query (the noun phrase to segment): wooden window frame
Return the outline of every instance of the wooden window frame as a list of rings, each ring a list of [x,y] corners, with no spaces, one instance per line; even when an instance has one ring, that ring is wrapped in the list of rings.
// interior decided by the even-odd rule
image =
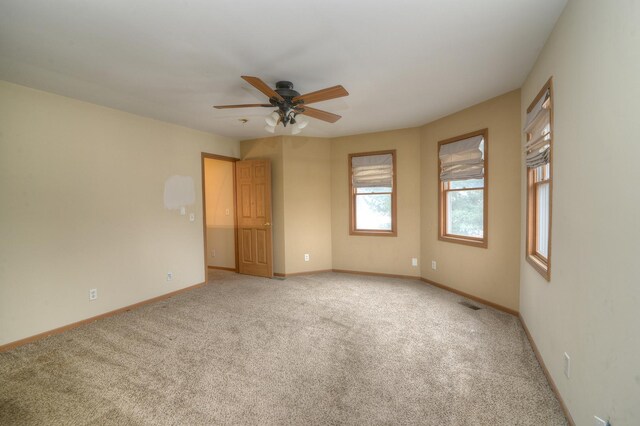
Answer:
[[[528,263],[549,282],[551,275],[552,231],[553,166],[554,115],[554,105],[553,82],[551,77],[542,88],[527,109],[527,113],[531,112],[536,104],[548,90],[550,99],[549,118],[550,133],[549,168],[548,176],[545,176],[546,180],[540,182],[536,182],[536,169],[525,167],[527,176],[526,241],[526,252],[525,256]],[[540,183],[549,183],[549,209],[548,232],[548,254],[546,259],[537,252],[537,191]]]
[[[397,201],[396,156],[396,149],[393,150],[376,151],[359,153],[352,153],[348,155],[348,167],[350,220],[349,234],[355,236],[376,236],[397,237]],[[392,180],[392,192],[379,194],[391,194],[391,230],[366,230],[356,229],[356,193],[353,186],[352,173],[352,158],[377,155],[383,155],[385,154],[391,154],[392,158],[393,175]]]
[[[484,248],[488,248],[488,191],[489,187],[488,172],[488,139],[489,135],[488,128],[479,130],[447,139],[438,142],[438,165],[437,169],[438,177],[438,239],[442,241]],[[446,197],[448,192],[457,190],[453,190],[445,189],[445,183],[440,179],[441,163],[439,157],[440,147],[444,145],[472,137],[482,135],[484,140],[484,185],[482,189],[484,191],[483,198],[483,238],[465,236],[447,233],[446,225],[447,217],[447,206]],[[475,189],[467,189],[470,190],[480,190],[479,188]]]

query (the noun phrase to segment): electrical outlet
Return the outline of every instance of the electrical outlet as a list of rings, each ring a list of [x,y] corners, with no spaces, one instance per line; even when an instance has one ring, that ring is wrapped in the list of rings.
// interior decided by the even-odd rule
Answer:
[[[570,378],[570,357],[565,351],[564,356],[564,373],[567,378]]]
[[[89,292],[89,300],[96,300],[98,296],[97,291],[97,289],[90,289]]]
[[[412,266],[416,267],[417,265],[418,267],[418,259],[416,258],[412,258],[411,262]]]
[[[168,281],[172,281],[173,279],[173,273],[171,272],[167,272],[166,279]]]
[[[310,255],[308,254],[304,254],[304,261],[306,262],[310,261]]]
[[[228,216],[230,215],[230,209],[228,208],[226,209],[225,210],[225,215]]]
[[[435,270],[437,269],[437,264],[435,260],[432,260],[431,265],[432,269]]]

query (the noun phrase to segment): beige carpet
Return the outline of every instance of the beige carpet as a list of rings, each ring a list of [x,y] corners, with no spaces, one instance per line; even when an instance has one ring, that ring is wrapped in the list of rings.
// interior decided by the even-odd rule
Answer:
[[[511,425],[566,425],[558,402],[549,387],[516,317],[487,308],[475,311],[458,303],[463,298],[416,281],[327,273],[276,281],[215,271],[211,273],[208,286],[0,354],[0,425],[162,424],[263,424],[267,425],[346,424]]]

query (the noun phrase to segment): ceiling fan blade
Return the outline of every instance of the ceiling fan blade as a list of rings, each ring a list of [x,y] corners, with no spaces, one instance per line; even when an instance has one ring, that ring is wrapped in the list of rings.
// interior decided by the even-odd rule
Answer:
[[[313,108],[302,105],[295,109],[301,114],[321,120],[327,122],[334,123],[339,120],[341,116],[336,114]]]
[[[320,90],[306,94],[295,97],[292,100],[294,103],[301,102],[305,104],[309,104],[317,102],[324,101],[341,97],[350,95],[342,85],[337,85],[332,87]]]
[[[270,98],[274,98],[279,101],[284,101],[284,98],[259,78],[250,76],[241,76],[242,80],[243,79]]]
[[[273,105],[269,104],[240,104],[236,105],[220,105],[214,106],[214,108],[219,109],[239,108],[260,107],[273,107]]]

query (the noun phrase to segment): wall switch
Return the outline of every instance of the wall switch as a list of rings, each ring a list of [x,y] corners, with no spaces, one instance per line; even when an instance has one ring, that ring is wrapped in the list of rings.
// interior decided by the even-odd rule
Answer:
[[[184,206],[180,208],[180,215],[185,215],[186,213],[186,206],[185,208]]]
[[[308,254],[304,254],[304,259],[307,263],[310,259],[310,255]]]
[[[602,419],[597,416],[594,416],[594,426],[610,426],[610,424],[609,422]]]
[[[211,254],[212,257],[216,257],[216,250],[214,249],[212,249]]]
[[[570,378],[570,357],[565,351],[564,356],[564,373],[567,378]]]
[[[225,210],[225,215],[228,216],[230,215],[230,209],[228,208],[226,209]]]
[[[166,280],[168,281],[172,281],[173,279],[173,274],[172,272],[168,272],[166,276]]]
[[[416,258],[412,258],[411,262],[412,266],[416,267],[417,265],[418,267],[418,259]]]
[[[89,292],[89,300],[96,300],[98,296],[97,293],[97,289],[90,289]]]
[[[432,269],[435,270],[437,269],[437,264],[435,260],[432,260],[431,265]]]
[[[194,222],[195,220],[195,213],[190,213],[189,216],[189,220],[190,222]]]

